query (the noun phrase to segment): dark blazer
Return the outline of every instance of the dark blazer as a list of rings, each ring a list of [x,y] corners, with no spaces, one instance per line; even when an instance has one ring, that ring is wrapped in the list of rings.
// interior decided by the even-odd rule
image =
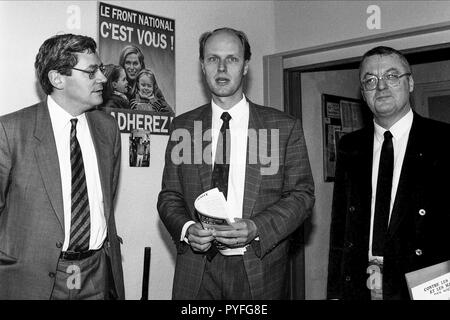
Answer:
[[[273,175],[261,175],[261,168],[270,166],[264,161],[253,162],[248,160],[258,158],[257,149],[248,147],[256,146],[255,137],[250,134],[248,138],[247,158],[243,211],[243,218],[252,219],[258,228],[260,242],[252,241],[243,257],[253,299],[276,299],[285,298],[287,268],[289,244],[288,237],[309,215],[314,202],[314,187],[305,143],[300,121],[274,109],[256,105],[250,102],[249,129],[268,129],[268,146],[267,150],[271,150],[271,129],[277,129],[279,133],[279,168]],[[178,154],[174,148],[178,143],[178,139],[170,139],[166,151],[166,159],[161,190],[158,201],[158,210],[161,218],[172,237],[178,251],[173,287],[173,299],[195,299],[202,279],[206,258],[204,254],[194,252],[186,242],[179,241],[183,225],[190,220],[198,221],[194,207],[194,202],[197,196],[211,188],[212,165],[204,162],[200,152],[194,152],[208,147],[210,140],[201,142],[201,137],[194,143],[194,127],[201,124],[201,134],[210,129],[212,113],[209,103],[174,119],[171,132],[174,137],[183,132],[176,129],[186,129],[190,136],[187,146],[191,148],[191,164],[184,163],[176,165],[171,159],[172,151]]]
[[[423,118],[415,113],[410,133],[386,240],[383,271],[383,299],[410,299],[404,273],[426,267],[450,259],[450,248],[448,232],[450,221],[449,197],[450,193],[450,125]],[[351,299],[370,299],[370,293],[366,283],[369,277],[367,272],[370,223],[372,161],[374,130],[373,122],[370,126],[344,136],[339,145],[337,159],[332,211],[328,276],[328,298]]]
[[[55,141],[47,105],[44,101],[25,109],[0,117],[0,299],[49,299],[54,285],[56,269],[64,240],[64,218],[60,171]],[[91,111],[86,114],[98,160],[98,166],[103,195],[104,212],[107,223],[107,234],[106,250],[110,258],[115,287],[119,299],[124,299],[124,290],[120,248],[117,235],[113,209],[120,168],[121,143],[119,130],[113,118],[101,111]]]

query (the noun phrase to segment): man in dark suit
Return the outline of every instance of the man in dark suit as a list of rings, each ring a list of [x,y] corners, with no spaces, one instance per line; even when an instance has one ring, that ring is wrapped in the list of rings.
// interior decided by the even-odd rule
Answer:
[[[289,237],[306,219],[314,203],[314,187],[305,143],[300,121],[272,108],[257,105],[248,100],[243,93],[244,78],[247,73],[251,52],[247,37],[243,32],[228,28],[222,28],[203,34],[200,40],[200,64],[212,98],[211,102],[174,119],[166,152],[166,160],[158,206],[160,217],[170,233],[177,247],[177,259],[173,287],[173,299],[286,299],[288,266]],[[202,229],[193,203],[200,194],[217,186],[226,199],[226,209],[235,217],[232,230],[224,231]]]
[[[0,299],[124,299],[124,290],[120,248],[113,210],[119,175],[121,147],[120,135],[117,125],[112,117],[92,108],[102,103],[102,87],[106,80],[103,74],[103,66],[96,52],[96,44],[93,39],[85,36],[66,34],[47,39],[42,45],[36,57],[35,65],[37,76],[44,92],[48,95],[45,101],[0,118]]]
[[[345,135],[340,142],[338,150],[332,212],[328,277],[328,299],[409,299],[405,273],[433,265],[450,259],[450,249],[447,230],[450,223],[450,213],[448,204],[450,171],[450,149],[446,145],[450,135],[450,125],[424,118],[412,111],[409,99],[414,86],[414,82],[409,63],[401,53],[389,47],[376,47],[365,54],[360,65],[360,77],[362,94],[373,115],[373,123],[364,129]]]

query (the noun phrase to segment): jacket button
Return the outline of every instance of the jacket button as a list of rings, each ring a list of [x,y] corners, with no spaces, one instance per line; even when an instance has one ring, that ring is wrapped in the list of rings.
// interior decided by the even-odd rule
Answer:
[[[426,210],[422,209],[419,210],[419,215],[424,216],[426,214]]]
[[[415,253],[417,256],[421,256],[423,253],[421,249],[417,249],[416,248]]]
[[[355,207],[354,206],[350,206],[349,208],[349,212],[352,213],[355,211]]]
[[[56,245],[57,248],[61,248],[63,244],[61,242],[57,242]]]
[[[345,279],[345,281],[349,282],[350,280],[351,282],[351,277],[350,276],[346,276]]]
[[[344,245],[345,247],[350,248],[354,245],[350,242],[348,241],[346,241]]]
[[[55,278],[56,274],[53,272],[49,272],[48,276],[51,278]]]

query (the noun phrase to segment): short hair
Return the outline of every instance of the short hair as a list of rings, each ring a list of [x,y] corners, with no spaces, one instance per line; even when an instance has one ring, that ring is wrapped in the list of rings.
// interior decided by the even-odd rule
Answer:
[[[112,83],[118,81],[120,74],[122,69],[123,71],[123,67],[118,65],[112,64],[108,64],[106,65],[105,66],[105,72],[104,74],[107,79],[107,81],[104,85],[102,95],[105,103],[110,97],[111,97],[114,91],[114,88]]]
[[[226,27],[222,27],[214,30],[203,33],[199,39],[199,57],[202,62],[204,59],[204,50],[206,42],[208,39],[210,37],[214,34],[218,32],[224,31],[229,32],[233,34],[238,37],[243,47],[244,51],[244,60],[249,61],[251,57],[251,50],[249,42],[247,37],[245,33],[242,31],[231,28]]]
[[[121,51],[119,57],[119,65],[123,67],[124,67],[126,57],[130,54],[136,54],[141,65],[141,69],[145,69],[144,56],[141,50],[141,49],[134,45],[126,45]]]
[[[410,73],[412,72],[411,67],[405,56],[399,51],[393,48],[384,46],[378,46],[376,47],[371,49],[364,54],[360,63],[359,69],[361,73],[362,66],[366,58],[377,55],[381,56],[394,55],[398,56],[405,66],[407,70],[406,71]]]
[[[41,86],[46,95],[50,95],[53,91],[54,88],[49,79],[48,74],[51,70],[55,70],[61,74],[70,76],[72,71],[71,69],[78,63],[77,53],[81,53],[85,52],[90,53],[95,53],[97,48],[96,42],[90,37],[81,35],[67,34],[63,34],[54,36],[44,41],[39,50],[35,60],[35,70]]]
[[[158,87],[155,75],[151,70],[147,69],[143,69],[137,74],[136,78],[135,83],[134,82],[132,93],[133,91],[133,95],[135,95],[138,93],[138,89],[139,79],[144,75],[145,75],[149,76],[153,83],[153,93],[156,97],[157,90],[158,92]]]

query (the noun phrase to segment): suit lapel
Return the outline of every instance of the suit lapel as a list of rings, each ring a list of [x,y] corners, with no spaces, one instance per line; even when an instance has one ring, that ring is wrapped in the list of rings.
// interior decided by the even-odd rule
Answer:
[[[211,139],[212,115],[211,104],[207,104],[204,109],[199,120],[202,125],[202,137],[194,137],[193,144],[199,143],[197,139],[201,139],[202,143],[202,160],[199,166],[199,174],[203,192],[210,190],[211,186],[212,164],[211,153],[212,152],[211,147],[212,142]],[[191,150],[196,150],[192,144]],[[203,158],[206,156],[210,157],[207,159]]]
[[[96,154],[97,160],[97,164],[102,190],[104,210],[104,214],[107,222],[110,214],[110,200],[111,192],[110,188],[111,184],[110,177],[109,173],[112,172],[111,163],[111,154],[107,152],[109,151],[108,144],[106,138],[109,133],[103,130],[103,126],[100,125],[101,121],[95,121],[94,118],[95,114],[92,112],[86,112],[87,121],[94,146]]]
[[[36,109],[36,116],[34,136],[37,141],[36,147],[34,151],[37,163],[45,188],[54,211],[60,223],[62,230],[64,230],[64,216],[63,199],[61,185],[61,177],[58,157],[55,140],[48,108],[46,103],[42,102]]]
[[[421,132],[420,125],[420,119],[415,113],[414,116],[413,123],[410,132],[403,162],[395,199],[391,215],[391,218],[388,229],[388,236],[390,237],[394,234],[407,212],[408,212],[409,200],[415,184],[412,180],[413,175],[417,180],[417,176],[420,171],[420,165],[418,165],[418,161],[423,158],[423,150],[424,141],[422,144],[422,138],[418,132]]]
[[[247,149],[246,160],[245,183],[243,205],[243,218],[247,219],[251,217],[256,200],[259,192],[261,181],[261,166],[259,162],[254,163],[248,159],[258,159],[258,134],[248,134]],[[265,128],[263,120],[256,111],[253,103],[249,101],[249,121],[248,130],[258,133],[258,130]]]

